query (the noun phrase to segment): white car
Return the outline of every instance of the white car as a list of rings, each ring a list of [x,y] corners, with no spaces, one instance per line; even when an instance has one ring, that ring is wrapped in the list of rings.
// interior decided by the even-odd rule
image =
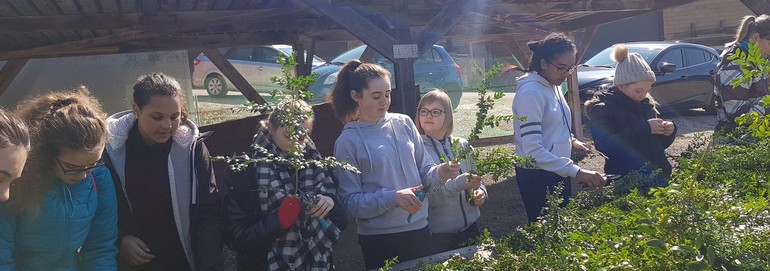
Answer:
[[[292,54],[292,47],[289,45],[265,45],[254,47],[242,47],[220,48],[219,50],[256,90],[262,92],[269,92],[279,87],[278,85],[271,82],[271,77],[276,76],[281,76],[281,68],[275,56],[287,56]],[[225,97],[229,90],[236,90],[236,88],[206,56],[201,53],[194,61],[194,70],[192,75],[193,87],[205,88],[210,96]],[[312,67],[314,67],[324,64],[324,60],[314,55]]]

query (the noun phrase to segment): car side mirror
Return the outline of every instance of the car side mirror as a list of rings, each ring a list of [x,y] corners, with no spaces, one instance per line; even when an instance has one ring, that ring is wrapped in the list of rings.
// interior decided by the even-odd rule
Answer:
[[[672,72],[676,70],[676,64],[665,62],[664,62],[660,65],[659,70],[662,76],[662,74],[663,74]]]

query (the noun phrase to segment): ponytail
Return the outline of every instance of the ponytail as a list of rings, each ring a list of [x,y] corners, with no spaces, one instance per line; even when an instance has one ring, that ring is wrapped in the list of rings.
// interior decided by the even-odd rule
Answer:
[[[574,43],[561,33],[552,33],[542,39],[535,41],[530,41],[527,45],[528,47],[533,53],[530,60],[530,66],[527,72],[539,72],[543,70],[540,64],[541,60],[551,61],[558,55],[570,52],[575,54],[576,48]]]
[[[327,101],[331,103],[335,111],[336,116],[344,123],[351,121],[358,108],[358,104],[350,95],[353,90],[360,95],[372,79],[383,78],[390,80],[390,73],[385,69],[379,65],[368,63],[364,63],[357,59],[352,59],[342,67],[337,76],[337,82],[327,97]]]
[[[759,34],[760,38],[766,39],[770,38],[770,16],[763,14],[759,16],[748,15],[743,17],[743,18],[740,22],[736,32],[734,40],[727,45],[734,45],[739,43],[755,33]]]

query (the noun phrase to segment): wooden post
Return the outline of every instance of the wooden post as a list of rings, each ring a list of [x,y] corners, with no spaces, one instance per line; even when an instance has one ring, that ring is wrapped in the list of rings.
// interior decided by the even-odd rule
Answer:
[[[216,49],[208,48],[203,50],[204,53],[209,59],[238,89],[249,101],[260,104],[265,104],[266,102],[248,82],[222,54]]]
[[[576,57],[577,63],[581,63],[582,59],[595,36],[597,31],[598,25],[593,25],[595,26],[588,27],[586,28],[583,36],[580,43],[577,48],[577,55]]]
[[[6,62],[0,71],[0,97],[2,95],[13,80],[23,68],[28,61],[28,59],[18,59],[14,60],[10,60]]]
[[[194,72],[194,60],[201,54],[202,50],[203,49],[197,48],[193,49],[189,49],[187,50],[188,58],[188,62],[190,70],[190,71],[191,76]]]
[[[391,108],[393,112],[406,114],[414,119],[416,116],[416,108],[419,97],[419,90],[415,87],[414,66],[415,58],[397,58],[390,59],[394,64],[394,72],[396,87],[398,91],[393,92]],[[406,20],[408,17],[408,8],[407,1],[403,0],[393,0],[395,13],[392,17],[391,27],[388,31],[396,40],[398,44],[411,44],[412,42],[410,27]]]

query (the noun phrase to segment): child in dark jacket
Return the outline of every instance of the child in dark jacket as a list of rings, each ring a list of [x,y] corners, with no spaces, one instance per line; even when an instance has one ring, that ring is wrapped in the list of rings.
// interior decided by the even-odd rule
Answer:
[[[586,110],[590,119],[589,127],[597,149],[606,155],[604,171],[608,174],[617,174],[624,175],[633,170],[649,173],[659,169],[661,173],[660,177],[665,178],[670,177],[672,168],[666,157],[665,149],[673,143],[677,128],[673,122],[661,119],[649,91],[655,80],[655,75],[642,57],[636,53],[628,53],[628,47],[622,44],[617,44],[613,51],[612,58],[617,64],[614,80],[614,87],[606,92],[598,94],[586,103]],[[662,181],[659,185],[665,185]]]
[[[275,161],[252,163],[244,170],[231,173],[228,182],[230,190],[225,199],[225,230],[226,240],[237,253],[237,270],[333,270],[332,247],[347,224],[345,213],[336,195],[337,183],[331,168],[311,166],[296,171],[289,165]],[[271,115],[254,137],[253,143],[267,150],[268,154],[257,151],[253,157],[263,157],[271,155],[286,158],[293,145],[291,133],[278,115],[284,111],[279,109]],[[322,157],[309,138],[299,138],[303,158],[307,160],[320,160]],[[306,201],[317,201],[312,207],[304,208],[298,197]],[[303,102],[295,102],[309,113],[310,107]],[[308,119],[303,125],[308,131],[312,124],[312,119]],[[289,108],[285,103],[281,108]]]

